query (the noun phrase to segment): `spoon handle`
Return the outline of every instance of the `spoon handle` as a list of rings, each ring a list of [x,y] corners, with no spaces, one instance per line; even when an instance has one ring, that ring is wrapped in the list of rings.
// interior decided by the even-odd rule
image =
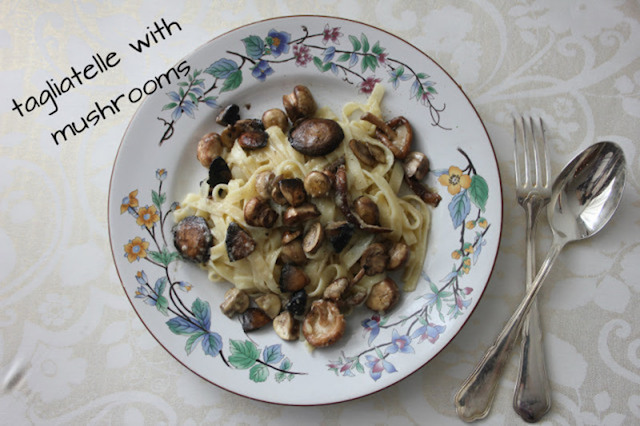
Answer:
[[[463,420],[469,422],[486,417],[489,411],[497,389],[497,384],[522,327],[526,315],[552,265],[565,244],[561,239],[555,238],[546,259],[541,267],[528,292],[491,347],[489,347],[482,359],[460,388],[455,397],[455,404],[458,415]]]

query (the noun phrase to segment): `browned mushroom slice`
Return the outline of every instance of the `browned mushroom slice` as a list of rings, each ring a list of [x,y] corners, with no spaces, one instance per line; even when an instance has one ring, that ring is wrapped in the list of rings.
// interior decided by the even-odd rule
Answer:
[[[211,191],[219,184],[226,184],[230,181],[232,177],[231,172],[226,162],[222,157],[218,156],[211,163],[209,167],[209,171],[207,183],[208,183]]]
[[[223,109],[216,117],[216,122],[222,126],[233,125],[240,119],[239,110],[239,106],[235,104],[230,104]]]
[[[273,172],[269,171],[263,171],[256,176],[255,185],[256,192],[257,192],[259,197],[265,200],[271,199],[271,192],[273,183],[275,176]]]
[[[336,303],[329,300],[321,299],[312,303],[310,310],[305,317],[302,328],[302,331],[308,343],[315,347],[325,347],[333,344],[339,340],[343,335],[346,329],[346,322]]]
[[[280,205],[286,205],[287,201],[280,189],[279,182],[284,179],[285,179],[285,175],[278,175],[272,180],[271,185],[271,189],[270,193],[271,195],[271,199],[276,203]]]
[[[315,101],[309,89],[305,86],[301,85],[294,86],[294,88],[292,93],[283,96],[283,105],[291,121],[294,122],[301,118],[309,117],[313,115],[317,108]]]
[[[344,138],[344,133],[341,126],[333,120],[321,118],[308,118],[296,122],[290,131],[288,137],[291,146],[296,150],[305,155],[312,156],[321,156],[329,154],[337,148]]]
[[[279,283],[280,290],[285,293],[298,291],[304,288],[310,281],[304,270],[290,263],[286,263],[282,268]]]
[[[199,140],[197,148],[197,159],[204,167],[209,168],[214,159],[222,154],[223,147],[221,139],[219,134],[212,132],[206,134]]]
[[[403,167],[405,174],[408,178],[414,178],[419,181],[425,177],[429,171],[429,161],[427,157],[424,153],[416,151],[411,151],[408,155],[403,162]]]
[[[287,117],[283,110],[276,108],[273,109],[270,109],[264,112],[261,119],[265,128],[268,128],[274,126],[279,127],[283,133],[287,131],[289,125]]]
[[[256,243],[249,233],[243,229],[237,222],[231,222],[228,227],[225,240],[226,248],[230,263],[244,258],[251,254],[256,249]]]
[[[352,223],[345,221],[340,221],[336,222],[331,222],[325,226],[325,233],[329,240],[335,252],[339,253],[346,247],[354,233],[355,227]]]
[[[376,126],[376,137],[386,146],[390,149],[396,158],[401,160],[405,158],[409,152],[413,135],[411,126],[407,119],[401,116],[394,118],[388,122],[384,122],[381,118],[368,112],[361,117],[361,119],[370,122]]]
[[[356,214],[366,223],[370,225],[380,225],[380,216],[378,207],[374,201],[367,196],[360,196],[354,201],[353,206]]]
[[[272,320],[265,312],[258,308],[249,308],[241,315],[240,320],[242,327],[245,332],[256,330],[272,322]]]
[[[280,261],[284,263],[292,263],[298,265],[303,265],[307,263],[307,258],[303,249],[302,242],[299,238],[288,243],[283,245],[279,258]]]
[[[296,227],[300,225],[304,222],[319,216],[320,212],[314,204],[310,203],[305,203],[301,205],[296,207],[291,206],[287,208],[283,214],[283,224],[287,227],[292,228]]]
[[[312,171],[305,177],[304,184],[304,188],[308,195],[314,198],[316,198],[328,196],[332,186],[332,179],[324,173],[319,171]]]
[[[209,259],[210,253],[210,249],[213,244],[213,236],[204,218],[197,216],[187,216],[173,227],[174,243],[175,247],[185,260],[191,261],[197,263],[204,263]]]
[[[260,120],[252,119],[242,119],[244,120],[239,120],[232,125],[228,125],[221,133],[221,140],[224,146],[231,149],[236,140],[244,133],[251,132],[264,133],[268,137],[265,132],[264,126]]]
[[[432,191],[420,182],[414,178],[410,178],[405,176],[405,181],[413,192],[423,201],[427,204],[431,205],[434,207],[438,206],[442,198],[439,194]]]
[[[266,313],[270,318],[274,318],[280,313],[281,307],[281,300],[279,296],[273,293],[268,293],[260,296],[255,299],[256,305]]]
[[[246,292],[237,288],[233,287],[225,292],[224,299],[220,307],[222,312],[227,316],[231,318],[237,313],[242,313],[246,311],[249,307],[250,303],[250,299]]]
[[[273,226],[278,216],[277,212],[270,206],[268,201],[263,200],[257,196],[247,201],[244,207],[244,218],[247,224],[251,226],[270,228]]]
[[[336,203],[347,220],[349,222],[355,225],[360,229],[373,233],[387,233],[392,231],[392,229],[375,225],[371,225],[362,220],[359,216],[353,213],[349,205],[349,201],[347,177],[345,165],[340,165],[337,169],[335,175],[336,199]]]
[[[365,250],[360,259],[360,264],[366,275],[371,276],[384,272],[387,267],[389,256],[386,251],[384,245],[380,243],[373,243]]]
[[[410,252],[408,245],[402,242],[396,242],[391,248],[388,253],[389,255],[389,261],[387,265],[387,270],[395,270],[405,265],[409,258]]]
[[[309,228],[305,234],[303,240],[303,249],[305,253],[312,254],[316,253],[321,246],[324,240],[324,228],[320,222],[314,222]]]
[[[399,289],[396,283],[390,278],[385,278],[385,279],[375,284],[371,289],[371,291],[366,301],[366,306],[370,309],[376,312],[385,313],[389,311],[399,300]]]
[[[282,244],[288,244],[302,235],[302,230],[300,229],[296,229],[294,230],[285,230],[283,233],[281,240]]]
[[[305,314],[306,309],[306,305],[308,297],[306,292],[303,288],[293,293],[290,298],[287,302],[284,307],[285,310],[290,312],[294,315],[300,316]]]
[[[304,188],[304,183],[301,179],[297,178],[289,178],[287,179],[283,179],[278,182],[279,187],[282,194],[289,204],[294,207],[298,206],[304,202],[306,198],[306,192]]]
[[[357,306],[363,303],[367,297],[367,293],[366,289],[355,285],[351,285],[351,287],[347,290],[345,295],[343,296],[344,302],[347,306]]]
[[[360,162],[370,167],[373,167],[380,163],[383,163],[387,160],[383,149],[378,146],[372,145],[363,141],[352,139],[349,143],[349,147]]]
[[[240,134],[237,140],[238,144],[245,150],[254,150],[265,147],[268,141],[268,134],[263,131],[251,131]]]
[[[331,282],[325,289],[323,293],[323,298],[331,300],[337,302],[341,299],[350,285],[350,281],[345,277],[341,277]]]
[[[293,315],[290,311],[282,311],[278,316],[274,318],[273,322],[273,326],[274,330],[278,336],[284,340],[289,341],[297,340],[299,336],[299,323],[297,319]]]

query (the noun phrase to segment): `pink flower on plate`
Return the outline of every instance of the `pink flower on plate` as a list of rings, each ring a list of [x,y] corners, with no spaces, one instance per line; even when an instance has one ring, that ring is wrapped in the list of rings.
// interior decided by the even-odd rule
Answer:
[[[293,45],[293,53],[296,60],[296,65],[305,67],[313,58],[309,52],[309,47],[305,45]]]
[[[360,93],[366,94],[370,94],[373,90],[376,84],[382,81],[381,80],[381,79],[371,76],[369,77],[368,77],[358,85]]]
[[[340,44],[338,38],[342,36],[343,34],[339,31],[341,27],[331,27],[327,24],[326,24],[323,31],[323,38],[322,43],[326,45],[329,41],[336,44]]]

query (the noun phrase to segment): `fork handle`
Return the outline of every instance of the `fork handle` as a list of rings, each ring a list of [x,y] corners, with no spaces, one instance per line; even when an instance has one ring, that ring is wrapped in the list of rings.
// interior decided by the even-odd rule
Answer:
[[[544,351],[539,313],[537,307],[537,303],[534,301],[523,326],[521,346],[522,352],[518,377],[514,394],[513,405],[514,409],[522,419],[528,422],[537,422],[549,411],[551,403],[549,379],[546,371]],[[535,238],[537,225],[537,217],[540,210],[544,207],[544,203],[539,200],[531,200],[526,209],[526,283],[528,289],[532,283],[536,270]]]

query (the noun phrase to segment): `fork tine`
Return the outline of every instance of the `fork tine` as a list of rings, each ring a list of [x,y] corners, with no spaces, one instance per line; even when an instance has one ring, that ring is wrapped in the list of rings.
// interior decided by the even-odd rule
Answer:
[[[527,126],[527,121],[523,116],[521,119],[522,123],[523,135],[523,146],[524,168],[523,168],[525,176],[524,182],[524,186],[528,186],[533,184],[531,171],[532,167],[535,169],[535,164],[531,165],[532,157],[531,159],[532,142],[531,138],[533,137],[532,128]]]
[[[516,187],[521,186],[522,180],[520,175],[522,170],[522,166],[520,161],[519,148],[519,142],[518,144],[519,136],[519,130],[516,116],[514,114],[512,117],[513,125],[514,145],[515,181]]]
[[[548,150],[545,133],[544,123],[541,117],[540,120],[540,126],[542,137],[542,143],[543,147],[542,151],[544,156],[544,158],[542,162],[544,167],[544,186],[547,187],[550,185],[551,177],[550,163],[550,159],[548,154]]]
[[[536,124],[532,116],[529,119],[531,131],[531,139],[530,143],[533,154],[533,173],[535,176],[535,178],[532,177],[532,186],[536,187],[542,185],[542,171],[541,150],[539,141],[542,139],[537,134],[541,130],[536,131]]]

